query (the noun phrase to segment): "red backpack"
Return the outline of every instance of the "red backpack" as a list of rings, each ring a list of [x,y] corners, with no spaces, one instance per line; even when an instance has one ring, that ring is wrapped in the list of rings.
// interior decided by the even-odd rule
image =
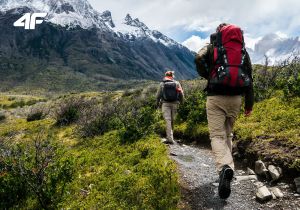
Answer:
[[[210,71],[209,80],[210,85],[215,86],[219,88],[228,88],[233,89],[246,87],[250,85],[250,78],[248,74],[245,70],[244,64],[246,52],[242,30],[238,27],[234,25],[227,25],[222,27],[220,31],[216,33],[211,36],[211,41],[214,48],[214,56],[213,54],[214,62],[214,68]]]

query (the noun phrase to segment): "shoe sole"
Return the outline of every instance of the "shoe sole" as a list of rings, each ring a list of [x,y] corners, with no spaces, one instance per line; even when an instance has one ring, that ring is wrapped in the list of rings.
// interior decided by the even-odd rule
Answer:
[[[221,177],[219,187],[219,197],[222,199],[226,199],[230,196],[231,192],[230,183],[233,177],[233,170],[230,168],[226,168],[224,172],[223,173],[223,177]]]

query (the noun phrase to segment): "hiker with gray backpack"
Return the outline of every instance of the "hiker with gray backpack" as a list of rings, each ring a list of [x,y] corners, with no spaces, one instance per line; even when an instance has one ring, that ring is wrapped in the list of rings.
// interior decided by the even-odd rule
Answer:
[[[251,115],[254,98],[253,90],[252,67],[250,58],[246,50],[242,30],[237,26],[230,24],[223,23],[218,26],[215,33],[212,34],[210,44],[202,48],[195,57],[195,61],[198,73],[204,78],[208,80],[208,84],[206,89],[207,93],[207,97],[206,108],[209,132],[211,141],[212,150],[215,160],[217,169],[219,173],[219,183],[218,192],[221,199],[226,199],[230,196],[231,190],[231,183],[234,173],[234,164],[232,154],[232,132],[234,123],[240,111],[243,95],[245,98],[245,116]]]
[[[174,144],[173,130],[173,126],[175,117],[179,103],[183,102],[184,98],[184,95],[183,90],[180,83],[173,78],[175,78],[174,73],[174,71],[167,71],[163,80],[160,84],[157,94],[157,105],[159,108],[161,104],[162,106],[162,111],[166,124],[166,141],[163,143],[170,144]]]

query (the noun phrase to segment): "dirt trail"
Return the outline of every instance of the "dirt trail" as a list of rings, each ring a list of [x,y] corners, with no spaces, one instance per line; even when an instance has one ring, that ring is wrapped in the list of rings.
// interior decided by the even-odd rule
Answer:
[[[273,209],[300,210],[300,196],[293,191],[288,184],[280,183],[276,186],[284,192],[284,198],[273,200],[263,204],[257,202],[255,198],[256,190],[257,189],[252,180],[243,181],[239,181],[234,180],[232,183],[232,193],[229,199],[225,200],[220,199],[217,194],[218,182],[218,175],[217,175],[211,150],[206,147],[195,147],[177,143],[169,146],[170,156],[176,161],[180,173],[180,177],[182,200],[180,204],[180,208],[190,210],[204,210],[208,209],[211,210],[224,209],[233,210],[237,209],[250,210],[264,210]],[[242,170],[236,170],[235,175],[239,176],[247,174]]]

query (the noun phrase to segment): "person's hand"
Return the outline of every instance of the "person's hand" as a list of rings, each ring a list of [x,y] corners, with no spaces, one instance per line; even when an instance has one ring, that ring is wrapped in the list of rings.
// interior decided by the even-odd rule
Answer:
[[[251,115],[252,111],[253,110],[248,110],[246,109],[244,113],[245,117],[249,117]]]

